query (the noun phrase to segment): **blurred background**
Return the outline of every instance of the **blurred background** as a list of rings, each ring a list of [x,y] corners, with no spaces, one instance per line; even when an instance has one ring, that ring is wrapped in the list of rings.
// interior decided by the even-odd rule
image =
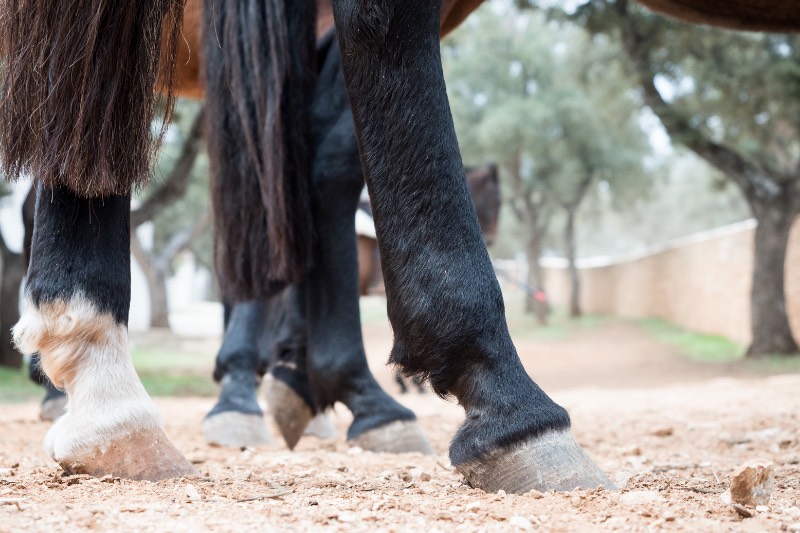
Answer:
[[[502,201],[496,234],[489,250],[505,294],[508,320],[522,359],[544,387],[643,385],[727,375],[757,375],[800,371],[800,233],[794,225],[800,202],[800,37],[736,32],[686,25],[654,15],[620,0],[487,2],[441,45],[450,100],[465,165],[493,164],[497,166]],[[136,194],[132,216],[133,294],[130,325],[134,361],[152,394],[212,395],[215,391],[210,372],[222,333],[222,313],[213,273],[207,158],[202,138],[200,101],[179,101],[148,188]],[[0,399],[15,401],[36,398],[41,392],[24,377],[22,357],[11,347],[7,331],[14,324],[21,278],[23,227],[20,211],[30,185],[21,183],[0,188],[0,280]],[[362,318],[369,359],[385,388],[396,390],[390,371],[384,368],[392,340],[379,283],[362,300]]]

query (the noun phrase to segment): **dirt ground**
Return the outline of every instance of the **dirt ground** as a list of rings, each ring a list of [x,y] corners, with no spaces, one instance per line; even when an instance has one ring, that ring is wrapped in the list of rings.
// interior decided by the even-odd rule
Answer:
[[[397,397],[414,410],[438,452],[436,456],[376,454],[348,446],[342,437],[348,425],[348,411],[341,406],[332,414],[341,436],[329,442],[306,436],[293,453],[282,446],[241,450],[208,447],[201,438],[200,422],[213,403],[211,398],[158,398],[167,433],[195,464],[201,476],[155,483],[65,475],[43,454],[41,444],[48,425],[37,420],[37,404],[3,405],[0,409],[0,532],[102,530],[149,531],[521,531],[800,531],[800,375],[754,376],[739,368],[691,363],[632,324],[616,322],[556,341],[519,340],[516,344],[527,367],[551,395],[571,411],[575,436],[622,490],[516,495],[489,494],[467,487],[448,463],[448,440],[464,417],[458,406],[429,395],[412,394]],[[773,460],[777,481],[769,505],[745,519],[721,499],[735,467],[752,458]],[[387,324],[375,320],[365,328],[370,360],[381,382],[392,391],[391,375],[382,365],[392,341]]]

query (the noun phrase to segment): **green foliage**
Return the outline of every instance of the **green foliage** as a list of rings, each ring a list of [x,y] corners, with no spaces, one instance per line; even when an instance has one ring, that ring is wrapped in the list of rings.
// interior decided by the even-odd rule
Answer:
[[[651,335],[660,341],[675,346],[685,356],[693,360],[705,362],[724,363],[740,360],[744,357],[743,347],[723,336],[698,333],[689,331],[671,323],[663,320],[652,318],[639,320],[640,325]]]
[[[541,14],[504,11],[496,6],[483,9],[443,43],[443,61],[454,118],[465,163],[474,164],[489,160],[496,161],[503,170],[505,201],[517,213],[538,208],[539,215],[549,207],[580,203],[582,182],[589,181],[587,193],[595,196],[599,190],[614,198],[613,207],[631,204],[650,190],[653,179],[642,165],[650,146],[640,124],[640,104],[632,82],[619,59],[621,51],[611,40],[601,36],[594,38],[573,24],[549,22]],[[522,246],[511,244],[501,234],[497,252],[507,256]],[[502,222],[508,222],[508,215],[504,213]],[[525,228],[524,232],[541,228]]]
[[[207,154],[204,150],[199,153],[192,169],[186,194],[178,201],[160,211],[152,221],[154,225],[153,255],[158,256],[175,233],[189,230],[201,215],[210,208],[209,179],[209,163]],[[170,131],[163,142],[152,173],[151,183],[140,195],[141,201],[152,195],[169,175],[180,156],[186,139],[202,104],[192,100],[177,100]],[[193,240],[189,247],[198,262],[210,270],[212,269],[213,246],[210,226],[203,234]]]

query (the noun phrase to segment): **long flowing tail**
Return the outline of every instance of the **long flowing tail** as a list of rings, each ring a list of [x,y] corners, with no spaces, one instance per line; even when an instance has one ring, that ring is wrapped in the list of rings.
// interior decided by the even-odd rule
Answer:
[[[315,0],[205,0],[205,18],[206,95],[209,119],[208,136],[215,215],[215,249],[217,272],[223,294],[230,300],[243,300],[268,296],[286,284],[301,280],[310,267],[312,253],[312,218],[309,195],[311,161],[313,154],[310,135],[310,110],[315,78]]]
[[[82,196],[95,197],[126,193],[147,180],[153,149],[151,126],[154,104],[154,93],[160,60],[166,63],[165,72],[171,73],[183,9],[183,0],[88,0],[56,1],[2,0],[0,6],[0,166],[11,180],[27,173],[48,186],[63,186]],[[164,90],[170,94],[172,81],[171,74],[166,77]]]

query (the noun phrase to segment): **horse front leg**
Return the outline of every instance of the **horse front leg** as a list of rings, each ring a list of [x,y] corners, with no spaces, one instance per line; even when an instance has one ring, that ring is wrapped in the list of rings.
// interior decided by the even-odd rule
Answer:
[[[38,352],[42,369],[53,384],[67,393],[68,410],[48,431],[45,446],[49,454],[70,474],[111,475],[128,478],[154,480],[195,473],[193,467],[170,442],[160,427],[157,411],[135,372],[129,355],[127,325],[130,300],[129,196],[110,196],[103,199],[83,199],[62,187],[48,188],[40,186],[37,197],[36,219],[23,315],[14,329],[15,343],[26,353]]]
[[[466,411],[466,420],[450,446],[450,460],[472,485],[488,491],[571,490],[577,487],[613,486],[571,436],[569,414],[547,396],[528,376],[515,351],[505,320],[503,300],[472,208],[446,94],[439,52],[439,4],[428,0],[334,0],[334,13],[365,174],[371,197],[384,272],[389,315],[396,337],[390,360],[400,365],[407,374],[427,376],[437,394],[453,394]]]
[[[226,308],[225,332],[223,342],[216,359],[214,379],[222,385],[218,401],[203,421],[203,433],[209,444],[236,447],[273,444],[273,440],[265,423],[264,414],[257,400],[258,390],[265,371],[266,348],[259,340],[268,332],[269,302],[255,300],[234,304]]]

